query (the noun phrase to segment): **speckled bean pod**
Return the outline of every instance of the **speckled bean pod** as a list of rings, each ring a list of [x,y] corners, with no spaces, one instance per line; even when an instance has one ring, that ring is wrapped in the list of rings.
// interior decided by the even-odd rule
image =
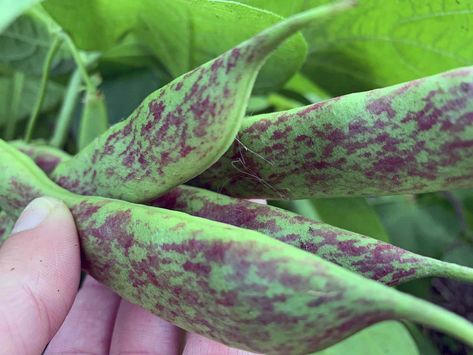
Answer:
[[[255,198],[290,199],[321,197],[361,196],[406,193],[417,193],[473,186],[473,67],[466,67],[391,87],[339,97],[308,106],[287,111],[261,115],[245,119],[235,142],[219,161],[190,183],[236,197]]]
[[[318,17],[325,16],[352,6],[352,1],[346,0],[297,14],[271,27],[212,60],[187,73],[149,95],[127,119],[113,126],[87,146],[71,160],[59,165],[53,173],[54,180],[64,187],[85,194],[95,194],[136,202],[149,200],[194,177],[216,162],[232,143],[240,127],[257,74],[266,59],[279,44]]]
[[[471,282],[473,281],[473,269],[425,257],[377,240],[362,235],[321,223],[275,207],[257,204],[245,200],[237,199],[198,188],[182,185],[172,190],[161,197],[150,202],[150,205],[183,212],[196,216],[256,231],[321,257],[324,259],[356,272],[366,277],[392,286],[416,279],[432,276],[441,276]],[[52,160],[58,162],[65,160],[66,155],[57,149],[14,142],[16,147],[34,159],[37,165],[44,169],[50,169]]]
[[[176,188],[150,203],[155,206],[184,212],[196,216],[256,231],[321,257],[324,259],[356,272],[368,278],[393,286],[416,279],[432,276],[448,277],[473,283],[473,269],[466,267],[422,256],[384,242],[307,218],[279,208],[258,204],[248,201],[234,198],[197,188],[185,185]]]
[[[438,307],[362,277],[313,255],[258,233],[172,211],[110,199],[76,195],[55,185],[27,156],[0,140],[0,207],[16,217],[30,200],[42,194],[62,199],[71,209],[79,232],[84,269],[97,279],[131,302],[138,304],[184,329],[199,333],[229,345],[269,354],[303,354],[330,346],[362,328],[385,319],[410,319],[449,333],[473,346],[473,325],[462,318]]]

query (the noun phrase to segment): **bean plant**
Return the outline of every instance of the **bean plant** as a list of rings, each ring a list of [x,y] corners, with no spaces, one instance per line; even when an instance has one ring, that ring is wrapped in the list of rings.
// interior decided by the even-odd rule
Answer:
[[[473,74],[471,40],[472,4],[446,1],[329,1],[119,0],[50,0],[0,4],[0,123],[0,244],[8,238],[15,220],[30,201],[44,195],[62,199],[71,210],[79,233],[83,270],[127,300],[180,327],[234,347],[266,354],[418,354],[467,353],[473,344],[472,311],[435,293],[440,282],[451,293],[473,293],[473,189]],[[464,34],[453,31],[457,25],[466,30]],[[268,204],[253,202],[254,198],[268,200]],[[416,42],[410,41],[412,31],[419,37]]]

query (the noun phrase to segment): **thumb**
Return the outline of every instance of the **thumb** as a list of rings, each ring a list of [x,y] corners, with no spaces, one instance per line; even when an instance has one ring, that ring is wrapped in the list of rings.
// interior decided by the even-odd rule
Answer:
[[[31,202],[22,213],[11,234],[0,249],[0,345],[0,354],[41,354],[49,341],[58,330],[70,308],[78,288],[80,277],[80,257],[78,236],[72,216],[66,206],[60,201],[50,198],[38,198]]]

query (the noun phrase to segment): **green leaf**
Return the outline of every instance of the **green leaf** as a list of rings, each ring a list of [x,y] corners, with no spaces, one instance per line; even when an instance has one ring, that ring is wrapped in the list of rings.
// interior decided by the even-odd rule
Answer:
[[[145,97],[164,84],[155,76],[151,70],[138,70],[130,71],[121,75],[115,74],[108,78],[106,77],[101,87],[101,91],[104,93],[107,105],[107,109],[110,119],[110,123],[116,123],[126,117],[140,104],[144,97]]]
[[[405,197],[392,197],[374,206],[378,212],[383,223],[391,238],[391,242],[395,245],[422,255],[440,259],[445,251],[456,241],[460,227],[451,208],[441,204],[433,203],[421,205],[417,204],[414,199]]]
[[[80,48],[86,50],[105,50],[114,46],[122,36],[134,26],[137,15],[141,7],[141,1],[125,0],[117,0],[113,1],[105,0],[48,0],[44,2],[43,6],[54,19],[71,37],[76,45]]]
[[[139,32],[144,43],[148,44],[153,52],[174,76],[178,76],[215,57],[262,30],[281,20],[281,17],[266,11],[233,2],[201,0],[186,1],[182,0],[163,0],[147,2],[146,10],[140,16],[142,21]],[[300,67],[305,59],[306,51],[306,43],[300,33],[282,44],[268,60],[261,72],[255,85],[256,91],[266,91],[282,86]]]
[[[316,209],[322,221],[331,225],[372,237],[376,239],[388,242],[389,237],[375,209],[367,203],[366,199],[362,198],[335,198],[331,199],[319,199],[313,200]]]
[[[436,0],[360,0],[357,8],[338,17],[319,21],[304,33],[309,43],[310,54],[304,68],[305,73],[333,95],[382,87],[436,73],[460,66],[470,65],[473,60],[473,25],[472,21],[473,1]],[[312,6],[330,2],[329,0],[308,0],[305,6]]]
[[[324,350],[311,354],[314,355],[380,355],[418,355],[420,354],[414,341],[406,328],[401,323],[394,321],[387,321],[372,326],[361,331],[343,341]]]
[[[0,33],[4,31],[15,19],[15,18],[19,16],[26,10],[41,0],[2,0],[0,3]]]
[[[260,31],[281,20],[281,17],[270,12],[235,2],[202,0],[180,0],[142,1],[122,0],[111,2],[104,0],[89,0],[78,2],[74,0],[48,0],[43,5],[51,15],[71,36],[78,47],[88,50],[105,50],[117,45],[120,39],[135,28],[138,19],[138,31],[141,41],[149,46],[152,51],[175,77],[180,75],[206,62]],[[282,86],[303,64],[307,49],[305,39],[299,34],[286,42],[270,58],[261,73],[256,85],[256,90],[265,91]]]
[[[25,78],[22,93],[22,99],[19,104],[16,119],[25,119],[30,113],[37,96],[37,92],[40,85],[40,78],[30,76]],[[13,76],[4,76],[0,78],[0,126],[3,126],[9,118],[3,113],[8,112],[10,105],[9,99],[11,89],[13,86]],[[43,102],[42,112],[49,110],[59,103],[63,95],[64,90],[62,86],[54,82],[50,81],[47,88],[47,92],[44,103]]]
[[[2,50],[0,53],[0,67],[7,71],[14,70],[20,71],[34,75],[40,75],[42,70],[42,65],[48,52],[52,42],[52,36],[47,25],[36,17],[32,15],[24,15],[19,18],[0,35],[0,47]],[[58,53],[53,62],[53,68],[64,59],[65,55],[64,51]]]
[[[115,46],[105,51],[100,58],[102,62],[121,64],[134,68],[145,67],[151,66],[151,54],[144,45],[137,40],[135,36],[131,33]]]
[[[301,11],[304,1],[305,0],[238,0],[237,2],[249,5],[258,8],[267,10],[275,13],[285,17],[289,16],[300,11]]]

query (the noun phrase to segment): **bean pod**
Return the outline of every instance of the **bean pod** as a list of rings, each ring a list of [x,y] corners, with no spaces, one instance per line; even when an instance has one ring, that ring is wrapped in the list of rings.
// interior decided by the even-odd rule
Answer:
[[[28,157],[4,142],[0,140],[0,207],[16,218],[27,203],[36,197],[46,195],[62,199],[71,209],[79,232],[84,269],[94,277],[131,302],[138,304],[186,330],[195,332],[232,346],[270,354],[303,354],[325,348],[369,325],[387,319],[408,319],[428,325],[453,335],[473,346],[473,324],[456,315],[431,304],[364,278],[316,256],[285,244],[257,232],[242,229],[172,211],[105,198],[76,195],[55,185]]]
[[[273,26],[244,42],[213,60],[176,79],[148,96],[129,118],[113,126],[87,146],[71,160],[59,165],[53,173],[54,180],[67,189],[77,191],[82,194],[96,194],[137,202],[149,200],[194,177],[212,165],[229,147],[240,127],[257,74],[266,59],[279,44],[318,17],[325,16],[352,6],[352,0],[347,0],[317,8],[296,15]]]
[[[238,197],[250,198],[291,199],[322,197],[360,196],[427,192],[473,186],[473,67],[466,67],[391,87],[343,96],[284,112],[265,114],[245,119],[235,142],[219,161],[191,182],[191,184]]]
[[[381,241],[315,221],[281,209],[234,198],[197,188],[183,185],[172,190],[161,197],[150,202],[150,205],[184,212],[191,215],[259,232],[310,253],[318,255],[324,259],[356,272],[368,278],[393,286],[416,279],[432,276],[439,276],[473,282],[473,270],[462,266],[425,257]],[[40,168],[46,159],[41,158],[43,152],[51,160],[56,153],[57,163],[68,158],[60,150],[14,142],[16,147],[34,159]],[[49,164],[44,168],[50,168]]]

